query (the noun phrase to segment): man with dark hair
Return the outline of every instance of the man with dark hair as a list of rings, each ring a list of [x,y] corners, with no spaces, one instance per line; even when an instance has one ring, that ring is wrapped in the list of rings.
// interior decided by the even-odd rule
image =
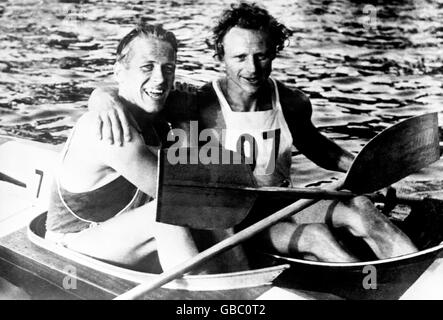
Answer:
[[[264,9],[254,4],[240,3],[225,11],[214,29],[215,54],[225,67],[225,75],[219,79],[205,85],[198,91],[195,104],[189,106],[189,113],[197,112],[200,129],[214,129],[214,134],[226,149],[236,151],[239,139],[243,136],[252,137],[252,142],[245,146],[246,156],[254,158],[254,175],[259,185],[268,186],[290,186],[291,147],[293,146],[318,165],[326,169],[347,172],[354,156],[318,132],[311,121],[312,108],[308,97],[299,90],[292,90],[270,77],[273,61],[292,32],[279,23]],[[300,255],[308,259],[335,262],[357,262],[358,257],[340,244],[332,233],[332,229],[344,229],[353,236],[364,240],[376,256],[381,259],[410,253],[417,250],[411,241],[364,197],[357,197],[347,202],[323,201],[287,220],[274,225],[253,240],[284,255]],[[259,200],[245,223],[250,224],[283,207],[283,203],[270,203],[264,199]],[[98,89],[90,101],[90,107],[100,110],[119,109],[118,99]],[[121,132],[114,132],[118,138]]]
[[[271,42],[269,47],[274,48],[274,54],[276,54],[284,48],[286,42],[292,34],[293,32],[285,26],[281,24],[264,9],[257,6],[244,3],[240,3],[238,6],[234,5],[231,6],[232,10],[226,10],[223,14],[217,25],[213,28],[213,37],[216,54],[214,55],[221,59],[224,57],[224,47],[223,43],[226,33],[234,26],[240,27],[245,29],[266,31]]]

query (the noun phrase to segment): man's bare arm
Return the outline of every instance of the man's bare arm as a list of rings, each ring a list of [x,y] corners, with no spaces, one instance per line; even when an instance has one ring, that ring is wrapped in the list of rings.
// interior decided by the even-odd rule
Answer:
[[[308,97],[300,91],[293,91],[283,87],[282,93],[282,105],[285,117],[292,135],[295,147],[312,161],[321,167],[330,170],[345,172],[349,169],[354,157],[351,153],[343,149],[337,144],[320,133],[317,128],[313,125],[311,120],[312,112],[312,107]]]
[[[111,87],[99,87],[94,90],[89,98],[88,105],[89,109],[96,118],[96,123],[94,126],[96,134],[100,139],[108,141],[111,144],[123,145],[123,143],[131,141],[132,135],[129,129],[130,125],[134,126],[135,128],[139,129],[137,123],[131,114],[124,106],[119,97],[117,87],[109,86]],[[198,119],[198,113],[196,101],[196,96],[197,88],[188,84],[176,82],[176,89],[170,93],[163,111],[163,116],[175,125],[193,120]]]
[[[76,135],[80,144],[85,146],[77,151],[84,153],[84,157],[88,157],[90,161],[101,165],[98,166],[109,167],[113,169],[145,193],[153,197],[156,195],[157,167],[157,154],[147,146],[141,137],[132,126],[129,127],[133,138],[130,142],[126,142],[122,146],[114,144],[110,144],[105,141],[101,141],[93,136],[93,127],[96,117],[90,113],[86,113],[78,124],[76,131]]]
[[[336,171],[347,172],[351,165],[354,158],[354,155],[342,148],[337,144],[320,133],[316,127],[311,123],[304,125],[303,133],[304,132],[302,136],[297,137],[295,145],[299,151],[303,153],[305,156],[318,165],[326,169]]]

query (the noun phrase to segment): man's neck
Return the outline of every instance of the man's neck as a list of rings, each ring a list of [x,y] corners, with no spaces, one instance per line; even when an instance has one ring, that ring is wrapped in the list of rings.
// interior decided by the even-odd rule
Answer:
[[[255,93],[251,93],[243,91],[238,85],[231,81],[225,78],[223,78],[220,82],[222,90],[230,106],[233,111],[242,112],[250,112],[267,110],[272,107],[272,92],[270,89],[269,82],[260,87]]]

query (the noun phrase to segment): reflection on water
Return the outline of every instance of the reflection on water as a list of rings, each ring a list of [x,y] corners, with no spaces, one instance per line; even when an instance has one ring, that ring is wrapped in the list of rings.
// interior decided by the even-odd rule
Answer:
[[[314,110],[314,122],[326,134],[354,152],[379,131],[401,119],[426,112],[440,111],[443,105],[442,83],[443,1],[424,0],[370,1],[365,4],[360,1],[344,0],[335,1],[321,0],[293,1],[269,0],[259,2],[295,32],[288,47],[275,62],[273,76],[291,87],[300,89],[310,95]],[[113,54],[118,40],[139,20],[162,24],[175,32],[180,42],[180,50],[177,78],[199,85],[214,78],[222,69],[214,59],[206,41],[210,36],[210,29],[221,12],[231,1],[154,0],[150,1],[42,0],[0,0],[0,93],[1,133],[57,143],[64,141],[74,121],[84,112],[89,93],[98,84],[112,81]],[[298,183],[303,183],[308,179],[325,177],[324,172],[314,170],[314,166],[296,156]]]

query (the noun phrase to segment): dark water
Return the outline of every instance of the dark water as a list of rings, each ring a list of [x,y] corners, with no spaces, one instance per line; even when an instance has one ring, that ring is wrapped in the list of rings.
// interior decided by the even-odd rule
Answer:
[[[443,1],[408,0],[396,1],[309,0],[305,1],[269,0],[259,2],[295,32],[289,45],[275,62],[273,76],[291,87],[298,88],[310,95],[314,110],[314,123],[327,135],[349,150],[358,151],[365,142],[386,127],[402,119],[427,112],[443,110]],[[62,143],[76,119],[86,110],[88,96],[96,85],[112,81],[113,54],[119,39],[139,20],[158,23],[175,32],[180,42],[179,61],[177,79],[199,85],[216,77],[223,68],[214,60],[206,40],[210,37],[210,29],[221,12],[231,1],[184,1],[116,1],[34,0],[12,1],[0,0],[0,133],[54,143]],[[301,157],[295,157],[297,184],[305,184],[309,180],[319,180],[329,176],[328,172],[318,170]]]

